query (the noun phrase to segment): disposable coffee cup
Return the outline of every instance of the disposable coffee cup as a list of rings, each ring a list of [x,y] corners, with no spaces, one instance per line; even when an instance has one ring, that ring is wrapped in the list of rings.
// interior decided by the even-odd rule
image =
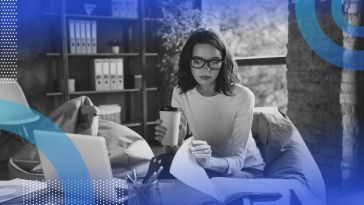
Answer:
[[[162,123],[161,125],[167,129],[163,140],[162,141],[162,145],[167,145],[174,146],[178,145],[179,126],[181,114],[181,110],[180,109],[168,106],[166,106],[161,108],[159,112]]]

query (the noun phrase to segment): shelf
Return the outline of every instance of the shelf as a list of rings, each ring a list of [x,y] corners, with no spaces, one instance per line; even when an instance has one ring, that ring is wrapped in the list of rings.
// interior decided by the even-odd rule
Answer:
[[[146,88],[147,91],[158,91],[158,88],[156,87],[149,87],[151,88]]]
[[[157,123],[157,121],[151,121],[146,123],[148,124],[146,125],[156,125]]]
[[[99,20],[103,20],[120,21],[129,21],[131,22],[140,20],[137,18],[132,18],[118,17],[110,16],[96,15],[92,15],[74,14],[68,14],[70,13],[66,14],[66,18],[71,18],[84,19]],[[59,17],[60,15],[59,13],[51,12],[45,12],[41,14],[42,16],[53,17]]]
[[[128,127],[137,127],[142,125],[142,123],[136,122],[138,123],[134,123],[122,124]]]
[[[137,123],[132,123],[122,124],[128,127],[137,127],[142,125],[142,123],[140,122],[135,122]],[[147,122],[147,125],[156,125],[157,123],[157,121],[151,121]]]
[[[112,53],[105,53],[87,54],[74,54],[68,53],[67,55],[70,57],[139,57],[140,55],[140,53],[116,53],[118,54]],[[60,57],[63,55],[60,53],[46,53],[45,56],[50,57]],[[146,56],[149,57],[155,57],[159,55],[156,53],[146,53]]]
[[[63,92],[50,92],[45,94],[47,95],[45,96],[62,96],[63,94]]]
[[[162,22],[166,20],[163,18],[155,18],[145,17],[144,20],[148,22]]]
[[[137,92],[141,90],[142,89],[135,88],[133,89],[128,89],[118,90],[112,91],[114,90],[98,91],[79,91],[68,93],[71,95],[75,95],[92,94],[102,94],[115,93],[132,92]]]
[[[94,94],[101,94],[118,93],[123,93],[140,92],[141,90],[141,88],[134,88],[130,89],[117,90],[97,91],[78,91],[69,93],[69,95],[77,95]],[[48,97],[55,96],[61,96],[65,94],[62,92],[50,92],[45,94],[47,95],[45,96],[50,96]],[[147,91],[158,91],[158,88],[154,87],[149,87],[151,88],[146,88]]]

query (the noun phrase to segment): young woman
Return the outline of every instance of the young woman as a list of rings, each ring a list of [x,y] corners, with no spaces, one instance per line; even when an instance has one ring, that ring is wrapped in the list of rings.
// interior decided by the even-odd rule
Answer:
[[[238,84],[239,80],[237,72],[237,66],[230,52],[226,43],[218,32],[208,29],[199,29],[193,33],[186,42],[180,55],[178,75],[178,85],[173,91],[171,106],[182,109],[179,138],[180,145],[185,139],[187,123],[195,140],[192,141],[191,153],[196,157],[197,162],[211,174],[212,173],[224,176],[251,178],[261,177],[264,167],[264,163],[257,147],[251,133],[251,128],[253,113],[254,102],[255,98],[253,93],[247,88]],[[161,119],[155,129],[156,140],[161,141],[165,135],[166,128],[161,126]]]

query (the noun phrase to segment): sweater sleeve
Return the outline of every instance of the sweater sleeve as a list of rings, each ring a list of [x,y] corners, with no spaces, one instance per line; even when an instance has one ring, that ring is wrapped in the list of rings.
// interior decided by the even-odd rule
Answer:
[[[234,123],[233,128],[230,144],[231,151],[230,152],[231,155],[228,157],[224,157],[228,163],[228,168],[227,175],[234,173],[241,170],[243,168],[245,157],[248,141],[248,139],[251,133],[251,128],[253,115],[253,111],[255,100],[254,94],[247,88],[246,96],[240,103],[234,119]]]
[[[187,132],[187,120],[184,112],[182,103],[182,99],[180,96],[180,91],[176,86],[173,91],[171,103],[171,106],[174,107],[180,108],[181,111],[181,115],[179,129],[179,135],[178,144],[179,146],[182,145],[182,144]]]

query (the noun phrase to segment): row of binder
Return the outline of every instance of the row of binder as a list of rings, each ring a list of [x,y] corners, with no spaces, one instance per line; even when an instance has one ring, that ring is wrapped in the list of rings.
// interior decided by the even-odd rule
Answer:
[[[127,18],[135,19],[138,18],[138,0],[112,0],[112,16],[116,17]]]
[[[124,89],[124,76],[123,72],[124,68],[124,63],[122,58],[115,58],[111,59],[94,59],[93,62],[92,77],[93,87],[96,91],[115,90],[120,90]]]
[[[76,20],[69,20],[69,25],[70,53],[75,54],[93,54],[97,53],[97,26],[96,21]]]

